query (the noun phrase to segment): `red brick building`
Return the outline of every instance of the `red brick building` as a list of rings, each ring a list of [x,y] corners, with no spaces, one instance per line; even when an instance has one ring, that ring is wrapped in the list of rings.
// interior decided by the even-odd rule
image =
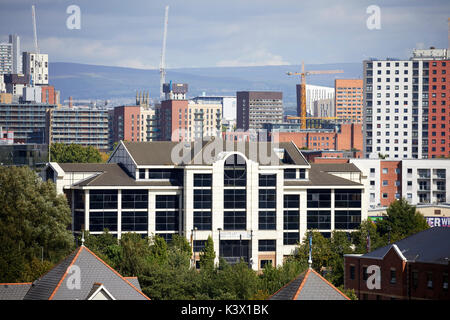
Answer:
[[[363,146],[362,128],[362,124],[342,124],[339,131],[313,130],[308,130],[297,132],[274,132],[272,137],[280,142],[288,142],[293,141],[299,149],[306,148],[310,150],[362,150]]]
[[[363,123],[363,79],[335,79],[335,99],[336,117],[343,120],[349,121],[353,123]]]
[[[57,96],[57,92],[53,86],[47,85],[49,86],[40,86],[41,90],[41,101],[42,103],[53,104],[57,104],[58,102]]]
[[[450,89],[449,84],[446,80],[449,73],[450,75],[450,60],[429,61],[429,103],[428,126],[428,157],[431,158],[445,156],[450,156]]]
[[[136,105],[132,105],[130,106],[119,106],[114,108],[113,123],[112,125],[113,129],[113,140],[114,142],[122,140],[127,141],[140,141],[140,106]]]
[[[184,134],[188,129],[190,125],[189,121],[193,121],[193,118],[189,119],[188,108],[188,100],[165,100],[161,102],[160,116],[160,120],[159,124],[161,132],[161,140],[166,141],[182,141],[184,137]]]
[[[397,242],[363,255],[348,254],[344,256],[344,289],[354,289],[359,300],[391,300],[395,299],[410,300],[428,299],[435,300],[450,300],[450,295],[448,289],[448,278],[450,271],[449,257],[450,253],[450,228],[442,227],[434,227],[418,233]],[[379,287],[375,280],[377,272],[370,269],[379,267]]]

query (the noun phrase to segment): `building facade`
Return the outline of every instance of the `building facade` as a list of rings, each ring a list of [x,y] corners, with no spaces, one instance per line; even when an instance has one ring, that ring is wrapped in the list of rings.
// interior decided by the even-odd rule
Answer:
[[[236,121],[236,96],[211,96],[201,95],[203,96],[194,97],[192,100],[197,103],[206,104],[220,104],[222,107],[222,118],[229,121]]]
[[[364,151],[366,157],[376,157],[380,154],[389,158],[430,158],[434,156],[449,154],[449,126],[448,121],[449,103],[448,90],[445,86],[449,60],[447,50],[430,50],[426,52],[415,50],[410,60],[396,60],[392,59],[363,61],[364,73]]]
[[[316,85],[312,85],[306,84],[306,108],[307,114],[312,115],[314,114],[314,102],[319,100],[328,99],[334,99],[335,93],[335,89],[331,87],[320,86]],[[297,115],[301,117],[301,85],[296,85],[297,109]]]
[[[362,255],[350,254],[344,255],[344,289],[353,289],[360,300],[450,300],[448,285],[450,269],[448,258],[450,234],[450,228],[440,227],[434,227],[418,233],[397,242]]]
[[[283,111],[282,92],[247,91],[236,92],[237,110],[237,128],[246,131],[250,129],[262,129],[264,123],[279,123],[283,122]]]
[[[48,127],[46,123],[46,113],[48,109],[52,109],[56,107],[56,105],[37,103],[31,103],[23,104],[19,103],[3,104],[0,103],[0,126],[5,130],[14,132],[14,143],[30,143],[43,144],[47,140],[48,132]]]
[[[341,120],[353,123],[363,123],[363,79],[335,79],[335,99],[336,117]]]
[[[22,74],[22,63],[20,45],[20,37],[16,34],[12,34],[10,35],[9,36],[9,43],[11,44],[12,48],[12,72],[10,73],[18,74]]]
[[[13,72],[13,56],[12,52],[13,52],[12,44],[10,43],[0,43],[0,74],[9,74]]]
[[[369,207],[373,208],[389,206],[391,202],[397,199],[404,198],[412,205],[426,204],[449,203],[450,201],[450,183],[450,160],[444,159],[431,159],[427,160],[415,159],[392,160],[372,159],[349,159],[349,162],[355,164],[368,178],[368,183]]]
[[[91,146],[102,151],[109,151],[109,145],[108,109],[106,109],[76,106],[71,108],[67,107],[61,107],[49,109],[47,113],[47,118],[49,129],[50,143],[78,144],[85,146]]]
[[[313,102],[313,116],[316,117],[334,117],[335,115],[335,103],[334,99],[330,98],[328,99],[323,99],[317,100]]]
[[[137,232],[144,236],[159,235],[169,241],[174,234],[181,234],[191,241],[196,261],[209,235],[213,238],[217,263],[220,256],[230,263],[237,263],[242,257],[254,270],[260,270],[266,264],[281,265],[285,256],[292,255],[298,242],[303,239],[307,230],[318,230],[328,237],[333,230],[354,231],[366,217],[367,210],[364,193],[364,182],[360,172],[353,164],[335,165],[317,165],[308,163],[293,143],[283,143],[276,145],[265,143],[226,143],[217,138],[208,142],[184,143],[168,142],[121,142],[114,151],[107,164],[72,164],[50,163],[43,173],[44,179],[52,179],[56,184],[57,192],[65,194],[72,209],[72,231],[78,234],[83,228],[94,234],[100,234],[106,227],[119,238],[123,232]]]
[[[33,84],[36,85],[48,85],[49,81],[48,60],[48,54],[43,54],[31,52],[22,52],[22,62],[23,74],[30,76]]]

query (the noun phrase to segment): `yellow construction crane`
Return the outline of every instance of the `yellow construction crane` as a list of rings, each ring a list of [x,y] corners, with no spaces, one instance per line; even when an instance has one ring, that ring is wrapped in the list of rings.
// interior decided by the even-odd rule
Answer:
[[[306,120],[311,118],[306,116],[306,76],[314,74],[328,74],[343,73],[343,70],[325,70],[305,71],[303,60],[302,62],[302,72],[298,73],[298,72],[292,73],[294,72],[287,72],[287,75],[300,75],[301,81],[300,83],[301,87],[301,95],[300,99],[301,103],[301,109],[300,107],[301,115],[298,117],[288,117],[288,119],[301,119],[301,129],[306,129]],[[315,119],[338,119],[335,117],[315,117]]]

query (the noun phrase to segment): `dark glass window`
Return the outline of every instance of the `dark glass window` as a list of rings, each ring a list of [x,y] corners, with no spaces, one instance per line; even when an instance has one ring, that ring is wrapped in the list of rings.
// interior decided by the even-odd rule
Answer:
[[[211,187],[212,185],[212,174],[194,174],[194,187]]]
[[[85,212],[83,211],[75,211],[74,214],[74,231],[80,231],[83,229],[85,229]]]
[[[148,207],[148,190],[122,190],[122,208],[125,209],[147,209]]]
[[[246,190],[244,189],[225,189],[224,192],[224,207],[225,209],[229,209],[246,208]]]
[[[274,211],[259,211],[259,230],[275,230],[276,228],[276,212]]]
[[[89,214],[89,231],[104,231],[102,230],[107,229],[110,231],[117,231],[117,212],[104,212],[106,211],[98,212],[94,212],[90,211]]]
[[[241,186],[246,186],[246,166],[245,159],[240,156],[235,154],[230,156],[225,160],[224,169],[224,187]]]
[[[414,289],[416,289],[418,286],[419,280],[418,282],[419,278],[419,274],[418,271],[412,271],[412,284]]]
[[[145,179],[145,173],[146,169],[139,169],[139,179]]]
[[[227,263],[231,264],[238,263],[242,257],[245,262],[249,262],[249,240],[221,240],[219,247],[219,253],[220,257],[224,258]]]
[[[307,193],[307,207],[310,208],[330,208],[331,206],[331,190],[327,189],[318,189],[316,190],[308,190]]]
[[[146,212],[128,212],[122,211],[122,231],[147,231],[148,229],[148,213]]]
[[[245,230],[246,228],[246,212],[244,211],[225,211],[224,214],[224,230]]]
[[[361,206],[361,190],[345,189],[341,190],[335,190],[335,207],[338,208],[360,208]]]
[[[335,229],[354,229],[358,228],[361,222],[361,211],[357,210],[356,211],[348,210],[336,210],[335,213]]]
[[[390,272],[390,283],[392,284],[396,284],[397,281],[396,276],[396,271],[395,269],[391,269]]]
[[[355,279],[355,266],[351,265],[350,268],[349,272],[350,276],[350,279],[353,280]]]
[[[307,229],[331,229],[331,211],[307,210]]]
[[[284,179],[296,179],[296,169],[284,169]]]
[[[299,241],[299,233],[297,232],[284,232],[283,235],[283,244],[286,245],[294,245],[298,243]]]
[[[284,195],[284,208],[299,208],[300,206],[299,195]]]
[[[166,242],[167,243],[168,243],[172,240],[173,236],[173,233],[158,233],[157,235],[163,238]]]
[[[276,186],[276,174],[259,174],[259,186],[261,187]]]
[[[178,195],[156,195],[156,209],[178,209],[179,207]]]
[[[194,211],[194,227],[197,227],[198,230],[212,230],[212,216],[211,211]]]
[[[367,267],[363,267],[362,270],[363,274],[362,276],[364,281],[366,281],[368,278]]]
[[[83,190],[74,190],[74,209],[85,209],[85,191]]]
[[[299,179],[306,179],[306,169],[299,169]]]
[[[193,243],[193,251],[196,252],[200,252],[205,248],[206,244],[206,240],[194,240]]]
[[[178,231],[178,211],[162,211],[158,212],[158,210],[155,214],[155,218],[156,228],[157,231]]]
[[[212,193],[211,189],[195,189],[194,192],[194,208],[197,209],[211,209],[212,207]]]
[[[263,209],[270,208],[276,208],[276,190],[274,189],[259,189],[259,208]]]
[[[284,222],[283,228],[285,229],[283,230],[298,230],[299,228],[299,211],[297,210],[284,210],[283,218]]]
[[[149,179],[162,179],[167,180],[167,179],[174,182],[181,183],[183,182],[183,170],[181,169],[148,169],[148,173]]]
[[[259,240],[258,243],[258,250],[263,252],[268,251],[276,251],[276,240]]]
[[[89,200],[90,204],[90,209],[117,209],[118,190],[90,190],[90,196]]]

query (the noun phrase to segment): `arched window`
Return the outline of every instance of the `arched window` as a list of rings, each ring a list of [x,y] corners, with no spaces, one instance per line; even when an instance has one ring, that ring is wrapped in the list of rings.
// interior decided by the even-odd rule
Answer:
[[[225,160],[224,171],[224,187],[231,187],[246,186],[246,163],[245,159],[241,156],[236,154],[230,156]]]

